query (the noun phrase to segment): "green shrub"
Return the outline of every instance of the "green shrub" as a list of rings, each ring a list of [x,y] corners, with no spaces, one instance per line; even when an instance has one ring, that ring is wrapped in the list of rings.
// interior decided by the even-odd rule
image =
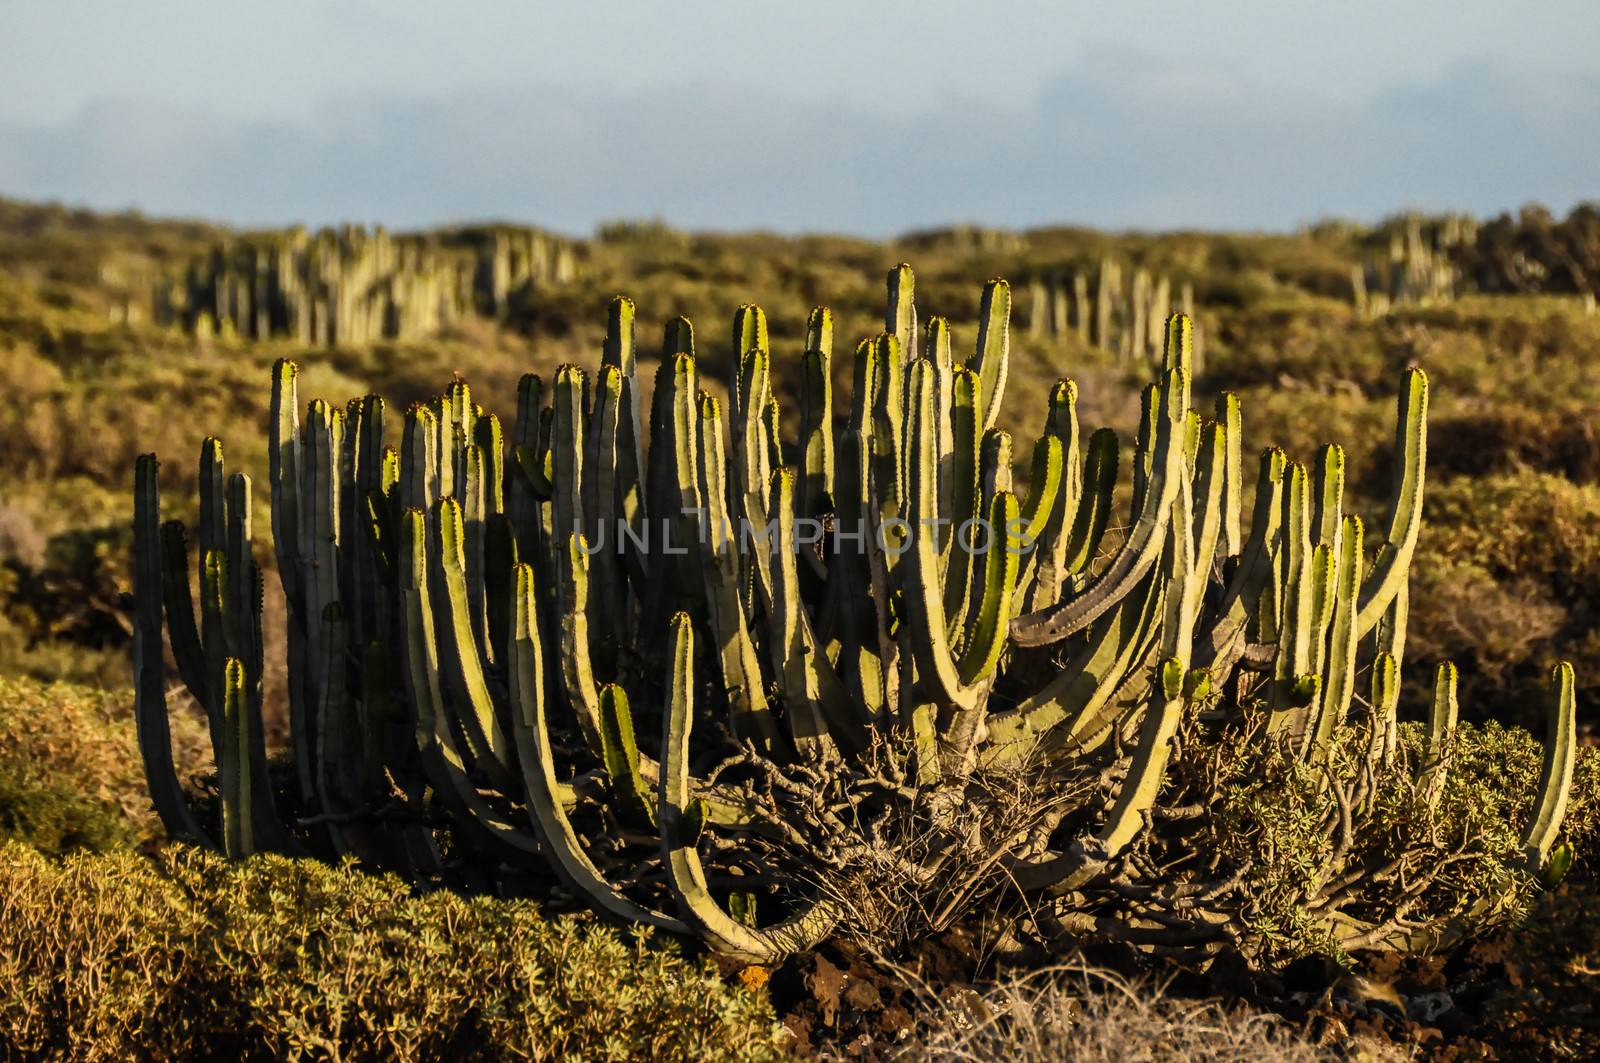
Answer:
[[[1421,665],[1453,658],[1462,668],[1462,713],[1472,717],[1490,716],[1539,730],[1547,670],[1556,659],[1572,660],[1578,676],[1580,704],[1600,695],[1600,487],[1573,483],[1557,475],[1526,470],[1511,475],[1449,480],[1431,487],[1414,565],[1408,654]],[[1412,677],[1428,675],[1425,669],[1415,669]]]
[[[45,684],[26,679],[0,677],[0,839],[15,838],[52,853],[80,847],[99,849],[162,836],[152,809],[134,735],[131,691],[109,693],[63,683]],[[174,740],[179,753],[209,761],[209,742],[200,721],[176,714]]]
[[[544,919],[530,901],[463,898],[445,891],[417,896],[400,879],[304,861],[262,856],[233,866],[197,850],[171,847],[153,861],[131,853],[75,854],[56,862],[23,845],[0,847],[0,1041],[21,1056],[68,1059],[180,1058],[487,1059],[772,1059],[784,1056],[784,1035],[765,1001],[724,983],[709,967],[687,961],[672,944],[632,939],[581,918]]]

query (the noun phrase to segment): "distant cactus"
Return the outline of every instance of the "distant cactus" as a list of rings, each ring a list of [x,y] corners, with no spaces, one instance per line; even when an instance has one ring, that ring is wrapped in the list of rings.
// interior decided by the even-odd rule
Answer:
[[[884,332],[854,348],[854,388],[834,416],[832,314],[813,311],[801,350],[778,355],[760,307],[739,308],[728,347],[701,354],[686,319],[667,324],[651,401],[638,380],[633,304],[614,300],[598,376],[572,366],[522,382],[509,442],[462,382],[392,425],[380,398],[301,407],[293,363],[275,366],[269,437],[273,535],[287,608],[294,795],[271,790],[261,735],[262,601],[246,477],[224,477],[220,443],[202,449],[196,560],[178,522],[161,523],[154,456],[137,463],[134,531],[137,718],[153,798],[171,834],[240,854],[263,848],[345,854],[422,879],[481,882],[542,869],[604,915],[701,937],[717,950],[764,962],[812,945],[851,915],[864,893],[837,886],[851,868],[941,900],[935,926],[980,889],[1015,898],[1016,933],[1049,950],[1083,933],[1199,955],[1255,940],[1246,868],[1196,849],[1187,824],[1218,814],[1219,792],[1171,787],[1192,741],[1237,741],[1251,764],[1279,764],[1320,841],[1294,876],[1297,917],[1337,948],[1413,948],[1471,929],[1452,909],[1422,918],[1412,884],[1398,885],[1361,844],[1367,830],[1424,861],[1445,841],[1426,831],[1401,842],[1374,825],[1395,785],[1435,803],[1448,781],[1455,719],[1454,671],[1442,671],[1420,774],[1414,781],[1394,737],[1410,561],[1422,513],[1429,383],[1413,368],[1400,381],[1394,488],[1385,522],[1370,530],[1344,508],[1344,452],[1330,446],[1311,467],[1265,451],[1244,524],[1239,401],[1224,393],[1208,422],[1191,401],[1195,327],[1186,315],[1144,318],[1161,356],[1131,453],[1132,513],[1111,515],[1123,447],[1107,428],[1080,442],[1073,382],[1051,388],[1023,486],[1015,479],[1012,436],[995,426],[1009,377],[1010,286],[997,279],[984,288],[975,348],[958,362],[944,318],[919,314],[911,269],[891,270]],[[210,719],[223,784],[220,833],[189,804],[167,742],[162,617],[181,677]],[[1555,854],[1573,768],[1572,673],[1561,668],[1538,801],[1519,856],[1537,877]],[[799,438],[783,440],[771,367],[796,364]],[[725,403],[700,373],[723,366]],[[1138,281],[1154,304],[1170,297],[1169,285]],[[195,622],[189,572],[200,574],[200,623]]]
[[[1028,282],[1027,322],[1029,336],[1037,338],[1075,335],[1083,342],[1090,343],[1102,350],[1154,365],[1162,360],[1164,349],[1163,325],[1176,309],[1171,278],[1140,268],[1133,270],[1131,283],[1124,283],[1125,268],[1120,261],[1103,257],[1093,274],[1094,298],[1090,302],[1091,274],[1078,270],[1057,269],[1036,273]],[[1176,308],[1193,322],[1196,317],[1192,285],[1185,283],[1179,290]],[[1203,362],[1203,351],[1196,349],[1192,362]]]
[[[303,230],[232,239],[190,265],[182,279],[160,279],[152,294],[152,312],[157,324],[176,325],[207,339],[213,332],[252,339],[287,338],[303,344],[348,345],[383,339],[412,339],[430,337],[455,320],[471,316],[499,318],[506,314],[516,294],[530,288],[565,283],[575,275],[574,247],[564,239],[533,229],[500,227],[459,229],[421,235],[397,235],[349,226],[310,234]]]

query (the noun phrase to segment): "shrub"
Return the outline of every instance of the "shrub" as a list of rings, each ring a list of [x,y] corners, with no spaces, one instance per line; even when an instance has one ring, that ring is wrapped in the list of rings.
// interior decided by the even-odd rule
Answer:
[[[130,692],[109,693],[63,683],[45,684],[21,678],[0,678],[0,838],[16,838],[51,853],[79,847],[101,849],[157,836],[161,831],[152,809],[134,735]],[[199,722],[174,714],[176,748],[192,757],[209,758],[209,743]]]
[[[776,1059],[786,1053],[769,1005],[742,989],[727,987],[708,966],[687,961],[673,946],[638,935],[631,939],[581,918],[544,919],[530,901],[463,898],[447,892],[416,895],[400,880],[312,862],[262,856],[233,866],[197,850],[175,846],[151,861],[131,853],[75,854],[56,862],[21,844],[0,847],[0,1040],[20,1056],[70,1059],[178,1058],[497,1059]]]
[[[1583,701],[1600,694],[1600,610],[1600,488],[1546,473],[1526,470],[1510,475],[1448,481],[1431,488],[1415,562],[1410,634],[1411,654],[1425,664],[1452,657],[1463,666],[1463,706],[1488,706],[1499,719],[1536,727],[1546,669],[1557,658],[1574,661]]]

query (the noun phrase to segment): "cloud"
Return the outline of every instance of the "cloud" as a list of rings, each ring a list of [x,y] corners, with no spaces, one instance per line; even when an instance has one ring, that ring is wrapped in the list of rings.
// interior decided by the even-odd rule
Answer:
[[[960,220],[1013,227],[1071,221],[1109,227],[1283,228],[1328,215],[1375,217],[1412,205],[1489,213],[1539,199],[1559,209],[1595,193],[1600,151],[1587,129],[1600,109],[1600,76],[1561,77],[1484,62],[1458,64],[1430,82],[1333,99],[1278,91],[1214,65],[1163,61],[1135,52],[1102,51],[1072,67],[1034,98],[1006,107],[960,99],[942,100],[907,118],[893,118],[834,101],[800,101],[756,86],[685,80],[662,90],[609,95],[540,84],[440,97],[366,97],[331,103],[302,123],[223,121],[211,113],[123,101],[90,107],[68,123],[40,128],[0,124],[0,194],[262,224],[374,219],[396,227],[489,217],[523,220],[581,233],[606,218],[656,216],[693,228],[851,231],[877,235]]]

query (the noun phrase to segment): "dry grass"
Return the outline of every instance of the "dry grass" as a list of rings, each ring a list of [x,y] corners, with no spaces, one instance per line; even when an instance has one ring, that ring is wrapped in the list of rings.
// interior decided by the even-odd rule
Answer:
[[[931,1029],[903,1057],[958,1063],[1001,1060],[1023,1063],[1304,1063],[1336,1059],[1399,1060],[1409,1058],[1395,1049],[1364,1043],[1318,1047],[1278,1017],[1209,1000],[1192,1000],[1168,995],[1158,983],[1132,981],[1110,971],[1081,967],[1051,968],[1006,982],[983,995],[945,1004],[930,1022]]]

